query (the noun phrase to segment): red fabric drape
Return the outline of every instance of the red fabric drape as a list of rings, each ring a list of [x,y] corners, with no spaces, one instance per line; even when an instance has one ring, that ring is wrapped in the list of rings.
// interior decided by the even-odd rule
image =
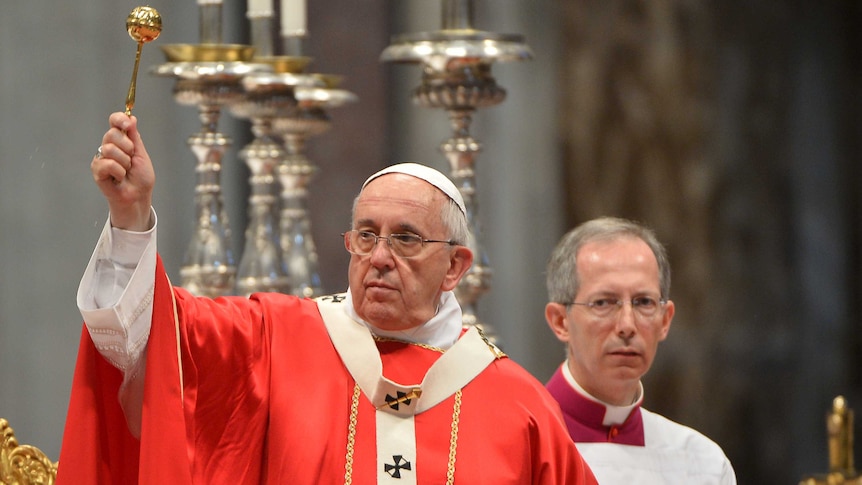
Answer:
[[[135,439],[128,430],[123,412],[117,397],[122,380],[122,373],[103,358],[95,348],[85,327],[82,332],[61,450],[57,481],[58,485],[162,483],[191,483],[178,359],[148,359],[145,373],[156,378],[146,378],[144,408],[142,417],[141,440]],[[159,332],[172,332],[172,328],[152,326],[148,352],[158,355],[177,355],[176,338],[159,335]],[[173,321],[172,291],[158,292],[153,310],[162,314],[161,319]],[[169,285],[159,257],[156,272],[160,284]]]

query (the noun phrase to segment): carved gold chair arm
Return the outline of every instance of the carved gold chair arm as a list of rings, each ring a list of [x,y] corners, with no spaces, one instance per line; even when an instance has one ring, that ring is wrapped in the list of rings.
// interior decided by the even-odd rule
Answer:
[[[6,419],[0,418],[0,483],[7,485],[53,485],[56,478],[58,463],[52,461],[38,448],[28,445],[19,445],[12,428]]]

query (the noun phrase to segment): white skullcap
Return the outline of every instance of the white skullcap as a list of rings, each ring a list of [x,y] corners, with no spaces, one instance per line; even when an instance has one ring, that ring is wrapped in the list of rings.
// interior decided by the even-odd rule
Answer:
[[[411,162],[406,162],[393,165],[383,169],[370,176],[362,185],[362,190],[373,180],[383,175],[393,173],[397,173],[409,175],[424,180],[439,189],[458,205],[462,213],[466,216],[466,208],[461,193],[454,184],[448,177],[437,170],[427,166]]]

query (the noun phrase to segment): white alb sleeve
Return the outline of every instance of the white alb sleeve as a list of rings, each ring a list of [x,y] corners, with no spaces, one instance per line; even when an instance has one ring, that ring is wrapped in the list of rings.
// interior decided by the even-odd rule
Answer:
[[[77,294],[77,305],[96,348],[106,359],[130,378],[128,373],[135,368],[145,349],[150,330],[152,317],[156,259],[156,223],[148,232],[134,232],[111,228],[109,219],[105,226],[80,283]]]

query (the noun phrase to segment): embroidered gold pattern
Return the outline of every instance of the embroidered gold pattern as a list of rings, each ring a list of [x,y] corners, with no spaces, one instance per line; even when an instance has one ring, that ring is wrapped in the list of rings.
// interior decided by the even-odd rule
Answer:
[[[418,399],[421,395],[423,391],[419,388],[414,388],[408,393],[392,399],[390,401],[390,396],[387,395],[387,402],[386,402],[376,407],[378,410],[386,407],[391,407],[397,410],[399,404],[409,404],[411,400]]]
[[[354,456],[356,427],[357,423],[359,400],[361,390],[358,384],[355,384],[352,398],[349,422],[347,447],[345,469],[345,485],[352,485],[352,468]]]
[[[455,394],[455,398],[451,430],[450,442],[449,459],[447,469],[447,485],[453,485],[454,481],[455,465],[457,444],[460,416],[462,391],[459,389]]]
[[[19,444],[13,429],[6,419],[0,418],[0,483],[4,484],[27,485],[32,484],[51,485],[55,483],[58,467],[58,462],[52,462],[43,451],[33,445]]]
[[[507,357],[507,356],[502,350],[489,340],[480,327],[476,325],[477,332],[478,330],[479,335],[495,356],[496,359]]]

